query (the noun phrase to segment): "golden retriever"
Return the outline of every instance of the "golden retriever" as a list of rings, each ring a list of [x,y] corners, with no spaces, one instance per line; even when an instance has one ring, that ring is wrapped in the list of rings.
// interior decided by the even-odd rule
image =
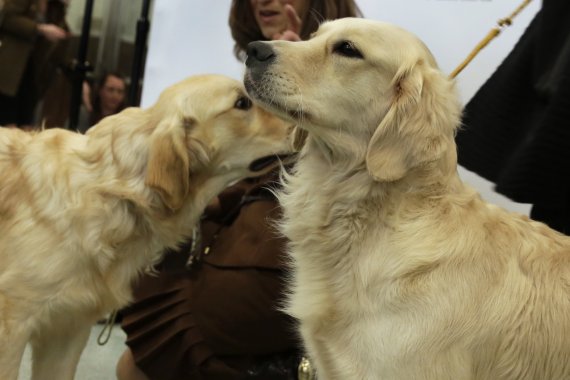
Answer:
[[[84,135],[60,129],[29,133],[14,129],[0,128],[0,301],[0,380],[16,379],[25,344],[30,341],[33,351],[33,379],[64,380],[73,378],[77,363],[93,323],[107,312],[125,306],[131,298],[131,285],[137,274],[157,261],[165,247],[174,247],[189,233],[208,202],[230,182],[262,172],[275,154],[288,152],[289,125],[251,103],[239,81],[216,75],[191,77],[165,90],[155,105],[147,109],[131,108],[103,120]]]
[[[508,380],[570,379],[570,239],[537,222],[484,202],[475,191],[462,183],[458,177],[454,133],[460,122],[461,107],[452,82],[442,73],[424,43],[408,32],[390,24],[360,19],[344,19],[324,23],[310,40],[303,42],[256,42],[249,45],[245,87],[253,98],[267,108],[297,123],[308,135],[294,172],[285,178],[285,189],[279,198],[285,211],[281,229],[290,240],[293,271],[288,312],[298,319],[305,346],[316,367],[319,380],[461,380],[465,379]]]

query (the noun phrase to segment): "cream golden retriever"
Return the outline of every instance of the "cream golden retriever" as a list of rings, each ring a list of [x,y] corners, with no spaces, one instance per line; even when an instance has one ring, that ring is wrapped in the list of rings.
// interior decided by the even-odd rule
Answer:
[[[258,42],[250,44],[245,84],[253,98],[274,112],[296,122],[308,135],[294,173],[286,178],[285,190],[279,197],[285,212],[281,228],[289,240],[294,271],[287,311],[298,319],[305,346],[316,367],[319,380],[462,380],[466,379],[507,380],[570,379],[570,239],[541,224],[484,202],[475,191],[462,183],[458,177],[454,133],[459,124],[461,107],[452,83],[438,68],[428,49],[413,35],[393,25],[363,19],[345,19],[324,23],[308,42]]]
[[[287,124],[251,103],[239,81],[220,76],[195,76],[166,90],[155,105],[147,109],[132,108],[104,120],[83,135],[60,129],[31,133],[0,127],[0,380],[16,379],[25,344],[30,341],[33,351],[33,380],[71,380],[93,323],[107,312],[125,306],[131,298],[131,284],[137,274],[155,262],[166,247],[174,247],[187,235],[209,201],[231,181],[260,173],[277,153],[285,153],[289,145]]]

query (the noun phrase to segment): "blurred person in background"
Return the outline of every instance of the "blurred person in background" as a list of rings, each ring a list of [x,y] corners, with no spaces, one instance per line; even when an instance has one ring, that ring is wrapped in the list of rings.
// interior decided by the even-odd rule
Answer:
[[[13,125],[23,127],[33,125],[35,107],[49,85],[57,67],[62,61],[69,35],[69,29],[65,20],[67,5],[67,0],[4,0],[0,29],[0,125]]]
[[[356,17],[362,15],[354,0],[232,0],[229,22],[232,36],[235,42],[234,53],[239,60],[245,60],[245,51],[249,42],[260,40],[273,40],[278,39],[292,41],[307,40],[312,32],[317,30],[321,22],[346,17]]]
[[[79,132],[85,133],[88,129],[96,124],[103,118],[121,112],[126,106],[126,79],[121,73],[115,72],[105,72],[98,80],[93,91],[88,83],[84,81],[83,90],[83,104],[81,109],[77,128]]]

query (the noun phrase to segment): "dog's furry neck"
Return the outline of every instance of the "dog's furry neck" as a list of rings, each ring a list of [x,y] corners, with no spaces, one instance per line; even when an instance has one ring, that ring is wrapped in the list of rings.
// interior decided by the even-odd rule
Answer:
[[[392,182],[377,182],[367,171],[363,156],[361,160],[339,166],[334,157],[321,150],[313,140],[308,142],[293,173],[284,177],[284,190],[278,197],[284,209],[284,218],[280,229],[289,239],[295,275],[306,277],[308,269],[313,277],[336,272],[340,277],[347,269],[359,264],[363,253],[369,252],[365,245],[378,241],[379,236],[386,236],[400,228],[398,221],[416,216],[423,217],[427,214],[439,212],[442,193],[459,193],[464,190],[456,172],[456,166],[443,164],[450,157],[416,168],[402,179]],[[298,306],[289,312],[298,318],[304,313]],[[334,288],[335,280],[333,275],[323,283]],[[477,195],[470,191],[467,198],[471,199]],[[445,152],[455,158],[455,151]]]
[[[404,177],[394,181],[377,181],[367,172],[366,161],[366,148],[357,149],[359,145],[352,136],[343,135],[336,137],[343,140],[343,144],[334,144],[335,148],[330,148],[327,140],[312,136],[307,139],[307,147],[301,153],[298,168],[298,174],[316,167],[320,168],[309,175],[321,178],[321,183],[331,183],[333,189],[347,184],[347,191],[343,192],[339,197],[347,197],[352,201],[357,202],[361,199],[396,197],[400,194],[409,197],[415,194],[430,195],[436,196],[443,191],[447,192],[452,191],[458,187],[462,187],[457,173],[457,156],[454,144],[437,160],[425,163],[409,170]],[[362,191],[355,193],[354,189],[361,189]],[[343,149],[350,144],[350,148]]]

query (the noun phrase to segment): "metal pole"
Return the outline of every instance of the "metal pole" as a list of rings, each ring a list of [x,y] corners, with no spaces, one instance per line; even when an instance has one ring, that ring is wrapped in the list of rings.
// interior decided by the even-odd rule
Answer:
[[[86,72],[91,69],[86,60],[90,35],[90,31],[93,5],[93,0],[86,0],[84,13],[83,22],[78,51],[77,58],[74,64],[72,78],[72,89],[69,120],[69,129],[76,130],[78,124],[79,114],[82,98],[82,87]]]
[[[140,79],[142,75],[142,68],[144,63],[147,38],[150,25],[148,18],[150,7],[150,0],[143,0],[141,15],[137,23],[137,27],[131,75],[131,81],[130,83],[128,100],[130,106],[139,106],[139,99]]]

